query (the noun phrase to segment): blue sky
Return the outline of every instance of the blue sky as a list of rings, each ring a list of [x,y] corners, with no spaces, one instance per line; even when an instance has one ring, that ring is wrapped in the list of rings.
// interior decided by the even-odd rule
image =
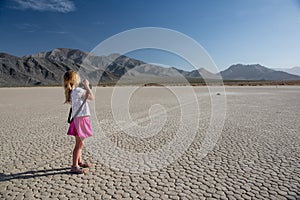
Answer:
[[[98,0],[85,1],[73,0],[42,0],[38,1],[32,0],[0,0],[0,51],[19,56],[48,51],[58,47],[73,48],[90,51],[102,41],[120,32],[135,28],[146,27],[161,27],[178,31],[192,38],[204,47],[220,70],[224,69],[235,63],[251,64],[258,63],[271,68],[288,68],[300,65],[300,0],[190,0],[186,1],[180,0]],[[188,70],[192,69],[181,60],[167,53],[163,54],[160,52],[148,50],[143,52],[134,52],[129,55],[148,62],[165,64]]]

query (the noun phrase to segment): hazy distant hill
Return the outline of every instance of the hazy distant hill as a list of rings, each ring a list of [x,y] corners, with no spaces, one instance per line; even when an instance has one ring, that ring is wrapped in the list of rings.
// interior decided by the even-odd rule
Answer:
[[[190,72],[188,72],[186,76],[189,77],[196,78],[201,77],[205,77],[207,79],[219,79],[219,76],[215,74],[210,72],[204,68],[199,68],[198,70],[194,70]]]
[[[62,75],[69,69],[80,70],[86,74],[91,83],[95,84],[100,82],[104,83],[124,80],[129,83],[136,81],[141,82],[173,83],[180,82],[187,79],[190,81],[198,81],[204,79],[219,79],[219,76],[210,72],[203,68],[191,71],[185,71],[173,67],[169,68],[165,68],[160,66],[149,64],[123,55],[113,54],[106,56],[94,56],[76,49],[58,48],[48,52],[42,52],[37,54],[18,57],[4,53],[0,53],[0,86],[22,86],[45,85],[62,85]],[[233,65],[220,73],[224,80],[300,80],[299,76],[293,75],[283,72],[277,71],[258,65],[245,65],[240,64]]]
[[[221,72],[220,73],[223,78],[223,80],[300,80],[300,76],[290,74],[285,72],[277,71],[267,68],[258,64],[251,65],[247,65],[237,64],[231,66],[227,69]]]
[[[295,67],[291,68],[277,68],[274,70],[278,71],[281,71],[296,75],[300,76],[300,67]]]

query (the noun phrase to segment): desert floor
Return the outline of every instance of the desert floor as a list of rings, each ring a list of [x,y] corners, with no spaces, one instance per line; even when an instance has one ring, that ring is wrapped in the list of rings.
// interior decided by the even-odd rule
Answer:
[[[90,103],[94,133],[94,137],[86,139],[83,154],[84,160],[93,164],[85,175],[70,174],[74,138],[66,135],[68,125],[66,121],[69,106],[64,103],[64,88],[0,88],[0,142],[0,199],[32,199],[36,198],[47,199],[82,199],[86,198],[105,199],[259,199],[300,199],[300,86],[265,86],[249,87],[227,86],[224,91],[216,87],[209,92],[205,87],[192,87],[195,92],[193,96],[186,87],[167,87],[144,87],[138,89],[126,100],[126,87],[104,87],[94,88],[96,99]],[[126,117],[123,105],[127,105],[130,118]],[[196,108],[192,100],[196,98],[199,105]],[[217,120],[211,122],[213,112]],[[155,116],[150,120],[149,115]],[[213,131],[209,132],[211,126]],[[128,119],[132,120],[129,124]]]

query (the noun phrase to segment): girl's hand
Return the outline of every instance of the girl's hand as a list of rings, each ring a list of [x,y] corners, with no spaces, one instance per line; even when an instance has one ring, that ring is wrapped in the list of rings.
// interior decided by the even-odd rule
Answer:
[[[84,80],[83,83],[84,87],[87,89],[89,89],[89,81],[88,80]]]
[[[89,86],[89,81],[88,80],[84,80],[83,82],[84,88],[85,86],[86,91],[83,95],[82,97],[85,98],[85,95],[88,94],[88,100],[87,98],[88,102],[89,102],[89,101],[94,99],[94,96],[92,91],[90,87]]]

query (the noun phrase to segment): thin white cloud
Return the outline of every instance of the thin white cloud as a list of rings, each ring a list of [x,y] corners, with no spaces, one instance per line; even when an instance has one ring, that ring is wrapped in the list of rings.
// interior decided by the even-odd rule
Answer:
[[[76,10],[76,8],[73,2],[69,0],[12,0],[17,4],[12,8],[24,10],[27,9],[31,9],[39,11],[48,11],[66,13],[71,12]]]
[[[69,32],[58,30],[48,30],[35,24],[29,23],[23,23],[19,24],[14,24],[13,26],[15,27],[20,31],[28,33],[34,33],[36,32],[41,33],[58,34],[66,34]]]
[[[55,31],[47,30],[44,32],[54,34],[66,34],[69,32],[61,31]]]
[[[40,28],[38,25],[30,23],[22,23],[20,24],[15,24],[14,26],[19,29],[24,30],[30,30],[35,29],[35,30]]]
[[[29,33],[33,33],[36,32],[41,29],[41,27],[35,24],[29,23],[23,23],[19,24],[14,24],[13,26],[18,29],[18,31]]]

